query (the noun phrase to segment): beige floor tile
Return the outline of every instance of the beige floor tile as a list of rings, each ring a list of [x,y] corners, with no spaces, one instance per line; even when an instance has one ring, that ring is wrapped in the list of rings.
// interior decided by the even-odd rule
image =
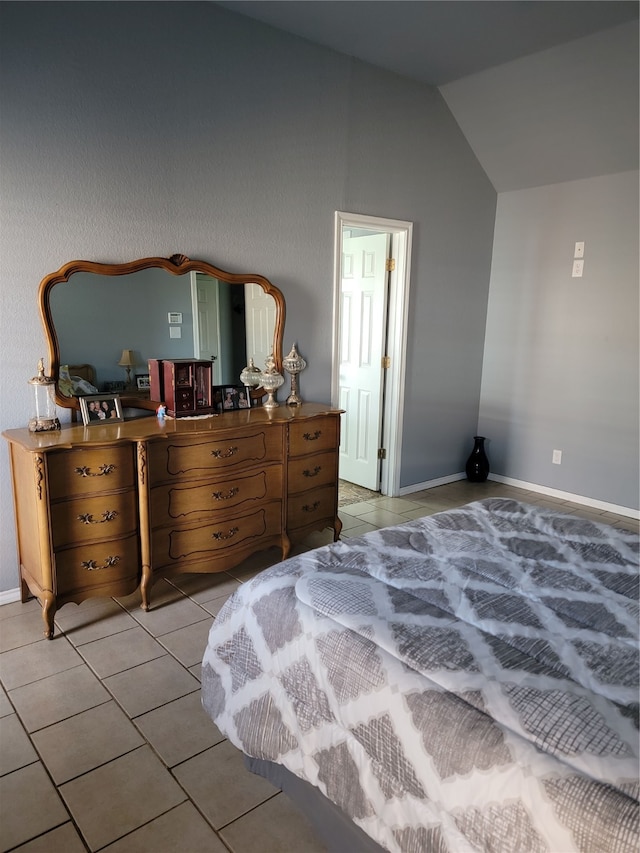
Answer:
[[[33,598],[28,600],[27,602],[16,601],[0,606],[0,622],[12,617],[22,615],[27,612],[34,611],[41,614],[41,608],[37,599]],[[2,636],[2,632],[0,628],[0,637]]]
[[[61,826],[46,833],[19,847],[14,853],[86,853],[86,848],[78,833],[70,821]]]
[[[183,595],[180,590],[164,579],[160,579],[151,587],[151,606],[158,605],[182,599]],[[133,614],[141,607],[141,594],[139,589],[127,596],[119,597],[115,599],[123,607]]]
[[[245,768],[240,752],[226,740],[173,769],[174,774],[189,796],[211,824],[217,829],[236,819],[248,811],[276,794],[277,790],[267,781],[251,773]]]
[[[4,689],[0,685],[0,718],[7,716],[15,712],[10,702]]]
[[[280,548],[273,547],[256,553],[237,566],[227,571],[227,574],[234,578],[243,582],[254,576],[259,572],[281,561],[282,556]]]
[[[151,609],[147,612],[140,609],[132,613],[133,618],[151,634],[156,637],[160,636],[200,621],[207,616],[201,607],[189,598],[182,596],[178,601],[155,603],[152,600]]]
[[[100,678],[105,678],[166,654],[165,649],[150,636],[143,628],[137,626],[133,628],[81,646],[79,650],[83,657]]]
[[[640,522],[634,519],[623,517],[621,517],[610,523],[615,527],[629,531],[637,534],[640,533]]]
[[[76,647],[138,626],[134,619],[118,604],[113,599],[101,599],[89,599],[79,605],[72,605],[66,606],[56,613],[55,620],[57,626],[71,642]]]
[[[376,525],[360,522],[359,524],[341,532],[341,538],[344,539],[354,538],[377,529]]]
[[[240,853],[261,850],[275,853],[328,853],[328,849],[312,825],[284,794],[280,793],[244,816],[220,830],[220,835],[233,851]]]
[[[0,818],[2,850],[8,850],[68,821],[69,816],[59,795],[40,763],[35,763],[0,778]]]
[[[228,844],[231,849],[240,853],[253,850],[267,850],[272,853],[327,853],[328,849],[308,819],[294,805],[285,794],[278,794],[252,811],[220,830],[220,837]]]
[[[372,524],[376,527],[386,527],[402,523],[407,520],[400,515],[384,509],[373,509],[375,510],[363,514],[359,516],[361,522]]]
[[[165,814],[151,821],[144,826],[103,849],[102,853],[228,853],[227,849],[215,833],[190,802],[184,802]],[[260,847],[255,850],[262,850],[267,853],[266,848]]]
[[[50,640],[42,639],[29,645],[23,646],[0,654],[0,680],[7,691],[58,672],[77,666],[82,663],[82,659],[65,637],[60,636]]]
[[[351,504],[346,508],[339,510],[339,516],[341,517],[343,512],[348,512],[349,515],[354,516],[358,516],[373,511],[375,508],[375,501],[364,501],[353,504]]]
[[[30,608],[10,618],[3,619],[0,625],[0,644],[3,652],[33,643],[43,639],[44,624],[40,607],[36,609]]]
[[[0,776],[10,773],[38,760],[38,756],[17,715],[13,714],[2,720],[0,727]]]
[[[59,785],[112,760],[142,745],[144,741],[137,729],[114,702],[110,701],[97,707],[75,715],[68,719],[35,733],[33,740],[45,765],[49,771],[55,783]]]
[[[10,697],[27,731],[33,732],[108,701],[111,697],[108,692],[87,666],[82,665],[16,689],[10,692]]]
[[[185,795],[168,771],[147,745],[142,747],[61,786],[59,790],[91,850],[97,850],[152,820],[185,800]]]
[[[215,617],[220,611],[227,600],[228,596],[226,597],[217,598],[206,602],[202,603],[202,607],[208,612],[210,616]]]
[[[419,503],[410,499],[410,497],[382,497],[372,502],[376,509],[382,509],[402,515],[419,508]]]
[[[408,521],[426,517],[435,513],[428,506],[424,505],[417,509],[410,512],[403,513],[403,517]]]
[[[343,526],[341,535],[349,530],[362,524],[361,519],[357,516],[352,515],[345,511],[346,512],[341,512],[340,516]]]
[[[225,738],[202,707],[200,691],[196,691],[136,718],[136,725],[155,749],[167,766],[172,767],[223,741]]]
[[[162,657],[104,679],[104,684],[131,718],[138,716],[200,688],[199,682],[168,654]]]
[[[203,656],[213,619],[210,614],[202,610],[202,615],[207,618],[203,620],[158,637],[158,641],[176,658],[187,668],[201,661]]]
[[[196,665],[189,668],[189,672],[191,672],[201,683],[202,675],[202,661]]]
[[[240,585],[240,581],[225,572],[206,574],[190,574],[180,575],[171,579],[171,583],[176,585],[184,594],[194,601],[200,604],[216,598],[226,598]]]

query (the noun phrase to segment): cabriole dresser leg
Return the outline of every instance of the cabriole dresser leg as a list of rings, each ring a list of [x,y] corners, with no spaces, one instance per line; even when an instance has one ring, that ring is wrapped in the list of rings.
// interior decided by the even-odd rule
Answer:
[[[54,635],[54,618],[56,610],[56,598],[54,594],[49,592],[45,592],[42,597],[42,617],[45,625],[44,638],[51,640]]]
[[[140,587],[142,600],[141,607],[145,612],[148,612],[150,608],[150,591],[152,572],[150,566],[146,565],[143,565],[142,570],[142,575]]]

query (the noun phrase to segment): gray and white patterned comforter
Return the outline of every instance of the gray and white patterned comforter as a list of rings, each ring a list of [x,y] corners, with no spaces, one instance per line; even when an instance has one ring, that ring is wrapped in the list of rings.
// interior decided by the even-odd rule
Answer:
[[[204,707],[231,742],[250,756],[278,763],[318,788],[385,849],[410,853],[462,851],[629,853],[638,849],[638,535],[506,499],[491,499],[330,545],[280,563],[238,588],[212,625],[203,661],[202,694]]]

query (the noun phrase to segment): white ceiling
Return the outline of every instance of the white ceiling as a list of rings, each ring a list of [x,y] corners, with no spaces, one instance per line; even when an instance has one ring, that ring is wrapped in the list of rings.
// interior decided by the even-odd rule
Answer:
[[[495,188],[500,192],[638,168],[638,3],[633,0],[404,0],[226,0],[220,6],[369,63],[440,88],[442,94]]]

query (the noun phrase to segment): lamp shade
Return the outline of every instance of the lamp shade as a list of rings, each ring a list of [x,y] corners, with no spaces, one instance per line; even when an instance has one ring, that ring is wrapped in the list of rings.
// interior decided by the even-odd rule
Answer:
[[[134,352],[130,349],[123,349],[121,357],[118,363],[119,366],[127,367],[131,367],[135,365]]]

